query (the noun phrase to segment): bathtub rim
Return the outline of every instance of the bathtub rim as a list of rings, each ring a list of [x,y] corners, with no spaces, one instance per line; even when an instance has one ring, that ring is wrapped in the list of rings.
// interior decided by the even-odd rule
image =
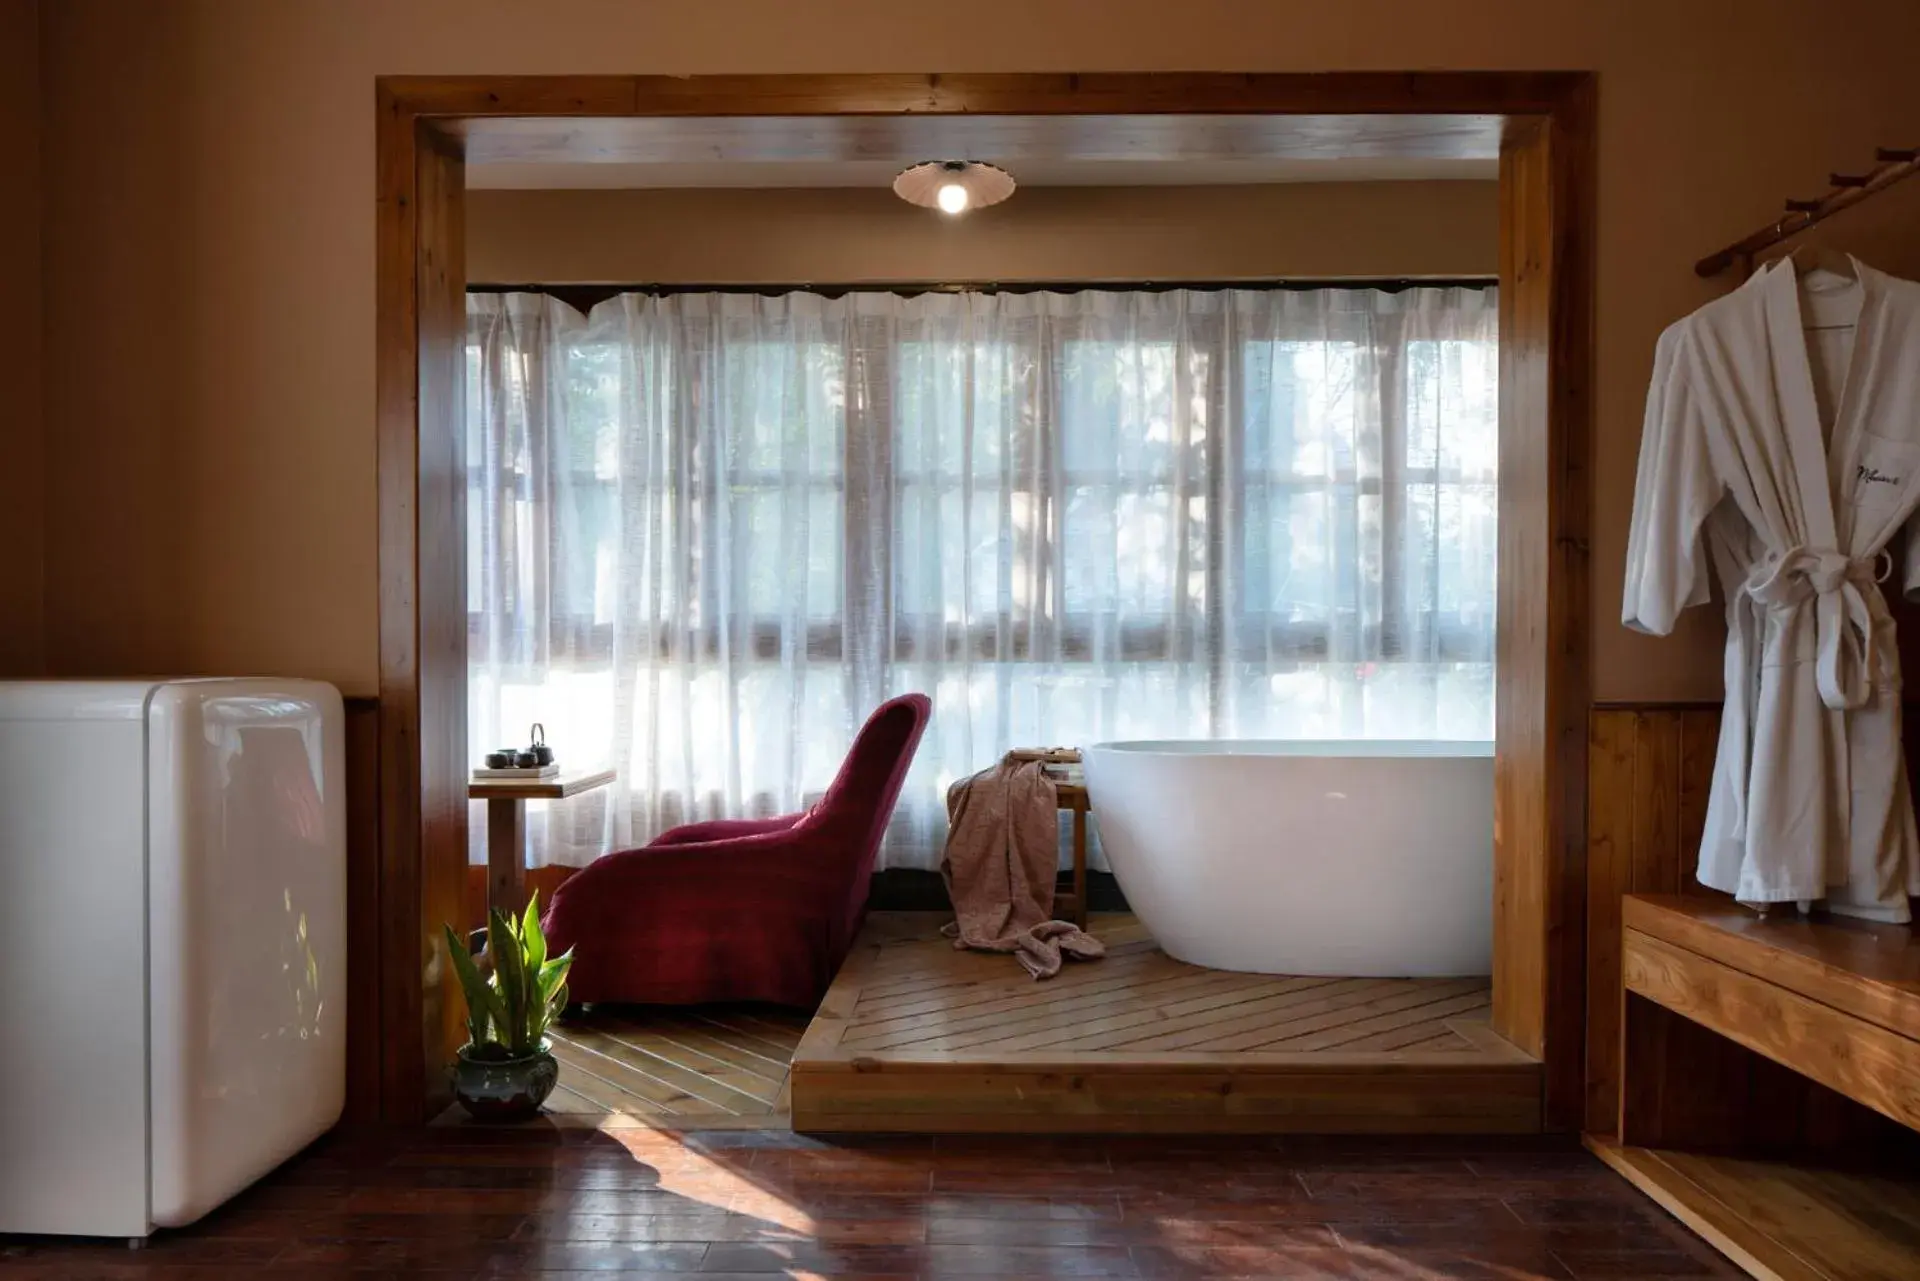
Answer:
[[[1118,740],[1094,743],[1082,749],[1083,756],[1096,752],[1181,759],[1200,759],[1209,757],[1287,759],[1325,761],[1422,761],[1491,759],[1496,755],[1494,740],[1405,739],[1335,740],[1224,739],[1162,739]]]

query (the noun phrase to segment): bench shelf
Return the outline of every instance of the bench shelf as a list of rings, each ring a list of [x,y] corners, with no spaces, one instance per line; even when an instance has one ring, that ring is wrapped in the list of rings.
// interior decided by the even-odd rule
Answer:
[[[1795,1281],[1920,1277],[1920,943],[1911,929],[1830,918],[1764,920],[1724,899],[1629,895],[1623,904],[1621,1094],[1617,1136],[1589,1136],[1588,1144],[1602,1159],[1756,1277]]]

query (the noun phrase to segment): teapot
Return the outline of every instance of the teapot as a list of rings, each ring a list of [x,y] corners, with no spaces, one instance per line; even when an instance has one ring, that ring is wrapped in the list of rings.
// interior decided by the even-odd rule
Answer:
[[[487,753],[485,759],[487,767],[496,769],[513,768],[531,769],[544,768],[555,761],[554,750],[546,743],[543,723],[535,722],[531,728],[531,743],[525,748],[503,748]]]

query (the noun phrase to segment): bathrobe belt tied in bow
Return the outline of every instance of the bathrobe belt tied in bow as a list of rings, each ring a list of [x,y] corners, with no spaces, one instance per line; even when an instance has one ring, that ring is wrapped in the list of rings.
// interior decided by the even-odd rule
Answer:
[[[1767,610],[1795,610],[1814,603],[1817,642],[1816,681],[1823,703],[1832,710],[1851,710],[1867,705],[1880,669],[1873,643],[1874,618],[1886,616],[1886,606],[1878,585],[1891,573],[1891,557],[1883,551],[1875,558],[1848,558],[1836,552],[1795,547],[1756,566],[1740,590]]]
[[[1791,634],[1794,614],[1813,606],[1816,646],[1814,665],[1816,687],[1825,708],[1846,712],[1867,706],[1876,685],[1895,673],[1886,672],[1875,645],[1876,619],[1890,618],[1879,584],[1891,574],[1892,557],[1884,551],[1871,558],[1849,558],[1837,552],[1795,547],[1757,563],[1736,593],[1766,611],[1779,633]],[[1728,691],[1751,689],[1757,681],[1765,643],[1755,627],[1739,627],[1729,636]],[[1750,749],[1750,700],[1729,697],[1721,732]],[[1730,835],[1745,836],[1746,749],[1737,756],[1739,785],[1731,796],[1736,805]]]

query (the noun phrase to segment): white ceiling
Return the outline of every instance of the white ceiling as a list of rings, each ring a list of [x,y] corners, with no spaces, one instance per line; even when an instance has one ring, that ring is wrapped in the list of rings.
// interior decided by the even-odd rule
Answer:
[[[1023,187],[1126,186],[1184,186],[1414,180],[1491,180],[1497,177],[1496,159],[1376,157],[1141,160],[1001,160]],[[871,188],[884,191],[904,164],[888,160],[710,160],[654,162],[501,161],[468,166],[467,186],[478,189]]]
[[[1416,179],[1494,179],[1503,121],[1491,116],[1236,116],[1232,115],[1022,116],[908,114],[792,117],[653,117],[579,118],[559,127],[552,121],[489,117],[462,123],[469,186],[485,188],[886,188],[899,170],[927,159],[974,158],[1003,166],[1025,187],[1259,184]]]

